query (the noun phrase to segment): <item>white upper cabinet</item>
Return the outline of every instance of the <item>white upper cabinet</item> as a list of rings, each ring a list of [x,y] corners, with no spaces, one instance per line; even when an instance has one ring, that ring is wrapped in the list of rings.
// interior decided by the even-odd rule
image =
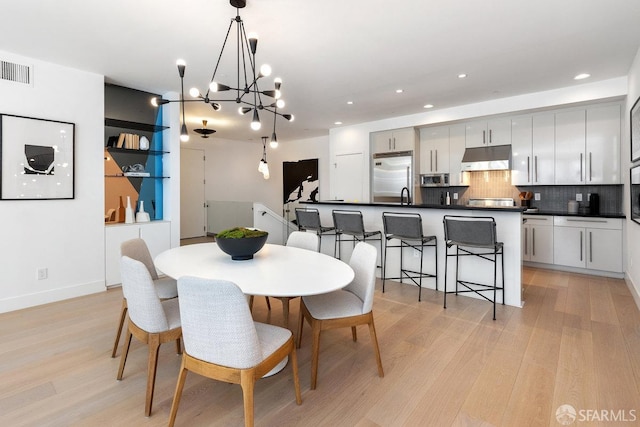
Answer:
[[[558,112],[555,115],[555,183],[561,185],[585,184],[585,146],[586,124],[586,111],[583,109]]]
[[[583,184],[621,184],[620,155],[621,109],[620,103],[612,105],[598,106],[556,113],[555,136],[556,141],[555,146],[555,183],[560,185]]]
[[[371,145],[371,153],[379,153],[401,151],[414,151],[416,142],[416,132],[414,128],[404,128],[386,131],[374,132],[370,133]]]
[[[449,152],[450,148],[449,135],[449,126],[438,126],[434,127],[424,128],[420,130],[420,174],[437,173],[450,173]]]
[[[555,115],[552,113],[544,113],[542,114],[534,115],[532,121],[532,142],[531,179],[532,183],[538,185],[551,185],[555,183]]]
[[[512,185],[532,185],[531,161],[532,157],[532,116],[529,115],[513,117],[511,121],[512,137]]]
[[[449,149],[450,181],[450,186],[463,186],[468,185],[468,172],[463,172],[461,168],[462,160],[465,149],[465,124],[457,124],[449,126]]]
[[[466,147],[477,147],[497,145],[507,145],[511,144],[511,118],[495,118],[497,119],[472,121],[466,123],[465,134]]]
[[[622,181],[621,177],[620,160],[621,107],[617,104],[608,106],[588,108],[586,114],[586,174],[585,178],[586,184],[620,184]]]

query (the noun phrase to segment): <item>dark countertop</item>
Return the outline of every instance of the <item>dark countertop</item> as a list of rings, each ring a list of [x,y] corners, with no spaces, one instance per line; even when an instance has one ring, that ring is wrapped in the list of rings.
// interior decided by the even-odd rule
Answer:
[[[558,211],[550,211],[540,210],[537,212],[523,212],[523,214],[528,215],[537,215],[560,216],[578,217],[607,218],[626,218],[625,214],[619,213],[601,213],[597,215],[590,214],[586,213],[578,213],[574,214],[566,212]]]
[[[550,211],[540,210],[537,212],[525,212],[526,208],[518,206],[508,207],[490,207],[458,205],[421,204],[409,205],[401,205],[397,203],[374,203],[352,202],[347,202],[336,200],[325,200],[327,201],[311,202],[304,201],[300,204],[314,205],[312,204],[323,205],[350,206],[373,206],[399,208],[441,209],[456,210],[483,210],[492,211],[515,212],[520,212],[527,215],[571,216],[572,217],[589,217],[612,218],[626,218],[624,214],[618,213],[602,213],[598,215],[584,214],[571,214],[567,212],[557,211]]]
[[[334,201],[328,200],[327,201],[311,202],[299,202],[305,204],[314,205],[312,204],[323,205],[352,206],[367,206],[382,207],[403,208],[437,209],[462,210],[483,210],[492,211],[515,212],[521,212],[525,209],[517,206],[511,207],[489,207],[458,205],[421,204],[405,205],[401,205],[397,203],[371,203]]]

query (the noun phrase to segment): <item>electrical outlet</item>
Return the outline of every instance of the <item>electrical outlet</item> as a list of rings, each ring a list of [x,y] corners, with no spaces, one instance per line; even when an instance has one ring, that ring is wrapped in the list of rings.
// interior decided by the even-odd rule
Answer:
[[[47,279],[48,275],[48,269],[46,268],[41,268],[37,270],[37,279],[39,280],[43,280]]]
[[[582,200],[582,193],[577,193],[576,196],[576,200],[577,202],[581,202]]]
[[[453,193],[453,198],[454,200],[458,200],[458,193],[456,192]]]
[[[536,201],[540,201],[541,199],[541,195],[540,193],[536,193],[534,194],[534,198]]]

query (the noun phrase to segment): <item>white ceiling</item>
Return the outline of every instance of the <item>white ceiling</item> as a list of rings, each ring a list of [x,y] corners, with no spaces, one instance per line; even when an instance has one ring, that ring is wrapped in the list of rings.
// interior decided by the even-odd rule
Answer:
[[[279,141],[326,135],[337,120],[345,125],[422,112],[424,104],[433,104],[436,109],[585,83],[572,80],[577,73],[591,73],[590,82],[625,76],[640,45],[640,0],[403,0],[247,0],[247,7],[239,12],[248,31],[259,33],[257,64],[268,63],[283,81],[282,92],[287,105],[283,111],[295,114],[295,122],[278,121],[277,130]],[[227,0],[23,0],[17,1],[1,0],[0,50],[102,74],[109,82],[156,93],[179,92],[180,84],[174,62],[180,57],[186,61],[185,91],[194,86],[205,91],[231,19],[236,11]],[[186,110],[188,128],[200,127],[202,118],[210,120],[208,126],[218,131],[213,137],[260,141],[259,136],[271,134],[272,115],[262,114],[263,130],[256,132],[249,130],[250,117],[239,117],[235,103],[224,103],[219,113],[203,103],[190,103]],[[227,48],[218,74],[220,81],[235,85],[234,39]],[[262,90],[272,87],[271,78],[261,85]],[[458,73],[468,73],[467,79],[457,79]]]

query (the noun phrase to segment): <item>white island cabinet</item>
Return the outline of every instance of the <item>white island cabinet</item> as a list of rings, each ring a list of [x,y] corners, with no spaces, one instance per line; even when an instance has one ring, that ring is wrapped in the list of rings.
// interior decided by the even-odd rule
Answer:
[[[444,275],[445,253],[443,217],[447,215],[478,216],[487,216],[495,218],[498,240],[504,242],[504,262],[505,304],[518,307],[522,306],[522,246],[521,238],[522,216],[521,210],[517,208],[471,208],[455,205],[441,208],[428,206],[361,203],[346,203],[327,201],[315,203],[305,203],[301,205],[319,209],[322,224],[333,224],[332,209],[362,211],[365,229],[383,231],[382,212],[418,213],[422,216],[423,235],[435,235],[437,239],[438,261],[438,290],[444,290]],[[475,257],[466,257],[461,260],[459,275],[461,280],[483,282],[490,283],[493,279],[493,264]],[[404,248],[404,267],[415,271],[419,269],[420,258],[409,248]],[[388,270],[397,272],[399,265],[399,250],[388,250],[386,263]],[[333,256],[334,246],[334,235],[322,235],[322,252]],[[432,251],[425,251],[423,271],[430,272],[434,270]],[[342,242],[341,257],[345,262],[349,259],[353,245],[349,242]],[[455,271],[455,261],[449,262],[448,289],[453,290]],[[434,279],[423,279],[422,288],[436,289]],[[370,241],[373,246],[380,251],[380,241]],[[477,298],[475,294],[469,293],[459,296]],[[498,281],[502,281],[500,268],[498,268]],[[379,266],[382,257],[379,251],[378,264]],[[381,268],[376,271],[381,277]],[[405,279],[405,286],[413,286],[408,284]],[[502,302],[499,294],[498,303]]]

